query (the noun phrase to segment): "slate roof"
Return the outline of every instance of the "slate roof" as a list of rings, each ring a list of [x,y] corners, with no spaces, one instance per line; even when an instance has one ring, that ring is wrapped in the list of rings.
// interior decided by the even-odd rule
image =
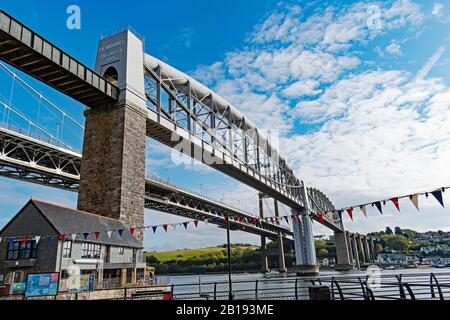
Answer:
[[[132,236],[123,223],[116,219],[101,216],[73,209],[67,208],[33,199],[30,201],[49,222],[60,235],[65,235],[67,239],[71,239],[71,234],[78,234],[75,241],[83,241],[118,246],[143,249],[142,243]],[[93,233],[85,240],[82,233]],[[114,230],[110,238],[107,236],[106,231]],[[96,241],[94,232],[102,232]],[[120,238],[118,230],[125,230]]]

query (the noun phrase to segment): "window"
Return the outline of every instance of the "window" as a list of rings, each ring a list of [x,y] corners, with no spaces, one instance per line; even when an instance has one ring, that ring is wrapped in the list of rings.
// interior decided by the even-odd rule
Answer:
[[[63,245],[63,258],[71,258],[72,252],[72,241],[65,241]]]
[[[7,252],[7,256],[6,260],[11,261],[17,260],[21,260],[36,259],[37,255],[37,245],[35,241],[29,241],[24,245],[22,241],[18,241],[14,242],[10,242],[8,245]]]
[[[100,259],[101,251],[101,246],[97,244],[89,243],[83,243],[82,246],[82,258],[85,259]]]
[[[118,250],[118,254],[120,255],[124,255],[124,247],[119,247]]]

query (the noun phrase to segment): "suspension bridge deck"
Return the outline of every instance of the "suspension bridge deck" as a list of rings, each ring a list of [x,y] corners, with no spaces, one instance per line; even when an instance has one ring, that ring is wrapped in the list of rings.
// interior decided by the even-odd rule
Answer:
[[[117,87],[113,85],[95,72],[72,57],[67,53],[52,44],[12,17],[0,10],[0,59],[54,88],[82,103],[91,107],[96,105],[118,100],[119,91]]]

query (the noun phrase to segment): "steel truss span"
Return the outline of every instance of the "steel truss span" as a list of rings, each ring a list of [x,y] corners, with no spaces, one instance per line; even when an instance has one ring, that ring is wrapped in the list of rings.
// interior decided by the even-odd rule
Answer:
[[[251,121],[244,116],[230,103],[192,78],[157,59],[149,55],[145,55],[145,78],[148,113],[147,135],[250,186],[267,195],[276,199],[292,208],[301,208],[305,205],[300,192],[302,183],[278,152]],[[329,199],[322,193],[315,189],[309,189],[309,196],[313,211],[324,213],[325,225],[336,231],[343,230],[339,215],[334,213],[329,217],[328,212],[334,211],[334,207]]]
[[[80,170],[82,154],[62,148],[40,140],[40,137],[29,137],[26,132],[18,133],[19,128],[0,127],[0,176],[16,179],[75,192],[79,191]],[[231,206],[173,185],[156,177],[148,176],[144,185],[146,189],[145,204],[146,208],[173,214],[192,219],[204,220],[211,218],[216,218],[211,223],[224,227],[225,216],[239,217],[238,221],[230,220],[232,228],[259,235],[264,235],[275,240],[279,232],[288,240],[292,240],[292,232],[283,226],[273,225],[264,221],[258,221],[256,225],[252,225],[253,216],[237,208]]]

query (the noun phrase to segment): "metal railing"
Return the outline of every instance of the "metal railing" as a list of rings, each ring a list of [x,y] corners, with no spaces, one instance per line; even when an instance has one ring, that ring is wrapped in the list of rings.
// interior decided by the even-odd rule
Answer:
[[[310,300],[309,287],[318,285],[327,286],[330,290],[330,299],[335,300],[445,300],[450,299],[450,272],[440,272],[430,274],[418,273],[391,275],[382,275],[376,279],[366,276],[343,276],[312,278],[302,278],[294,277],[267,279],[233,281],[233,297],[237,300]],[[196,283],[172,285],[173,299],[178,300],[227,300],[229,297],[228,284],[227,280],[218,282]]]

